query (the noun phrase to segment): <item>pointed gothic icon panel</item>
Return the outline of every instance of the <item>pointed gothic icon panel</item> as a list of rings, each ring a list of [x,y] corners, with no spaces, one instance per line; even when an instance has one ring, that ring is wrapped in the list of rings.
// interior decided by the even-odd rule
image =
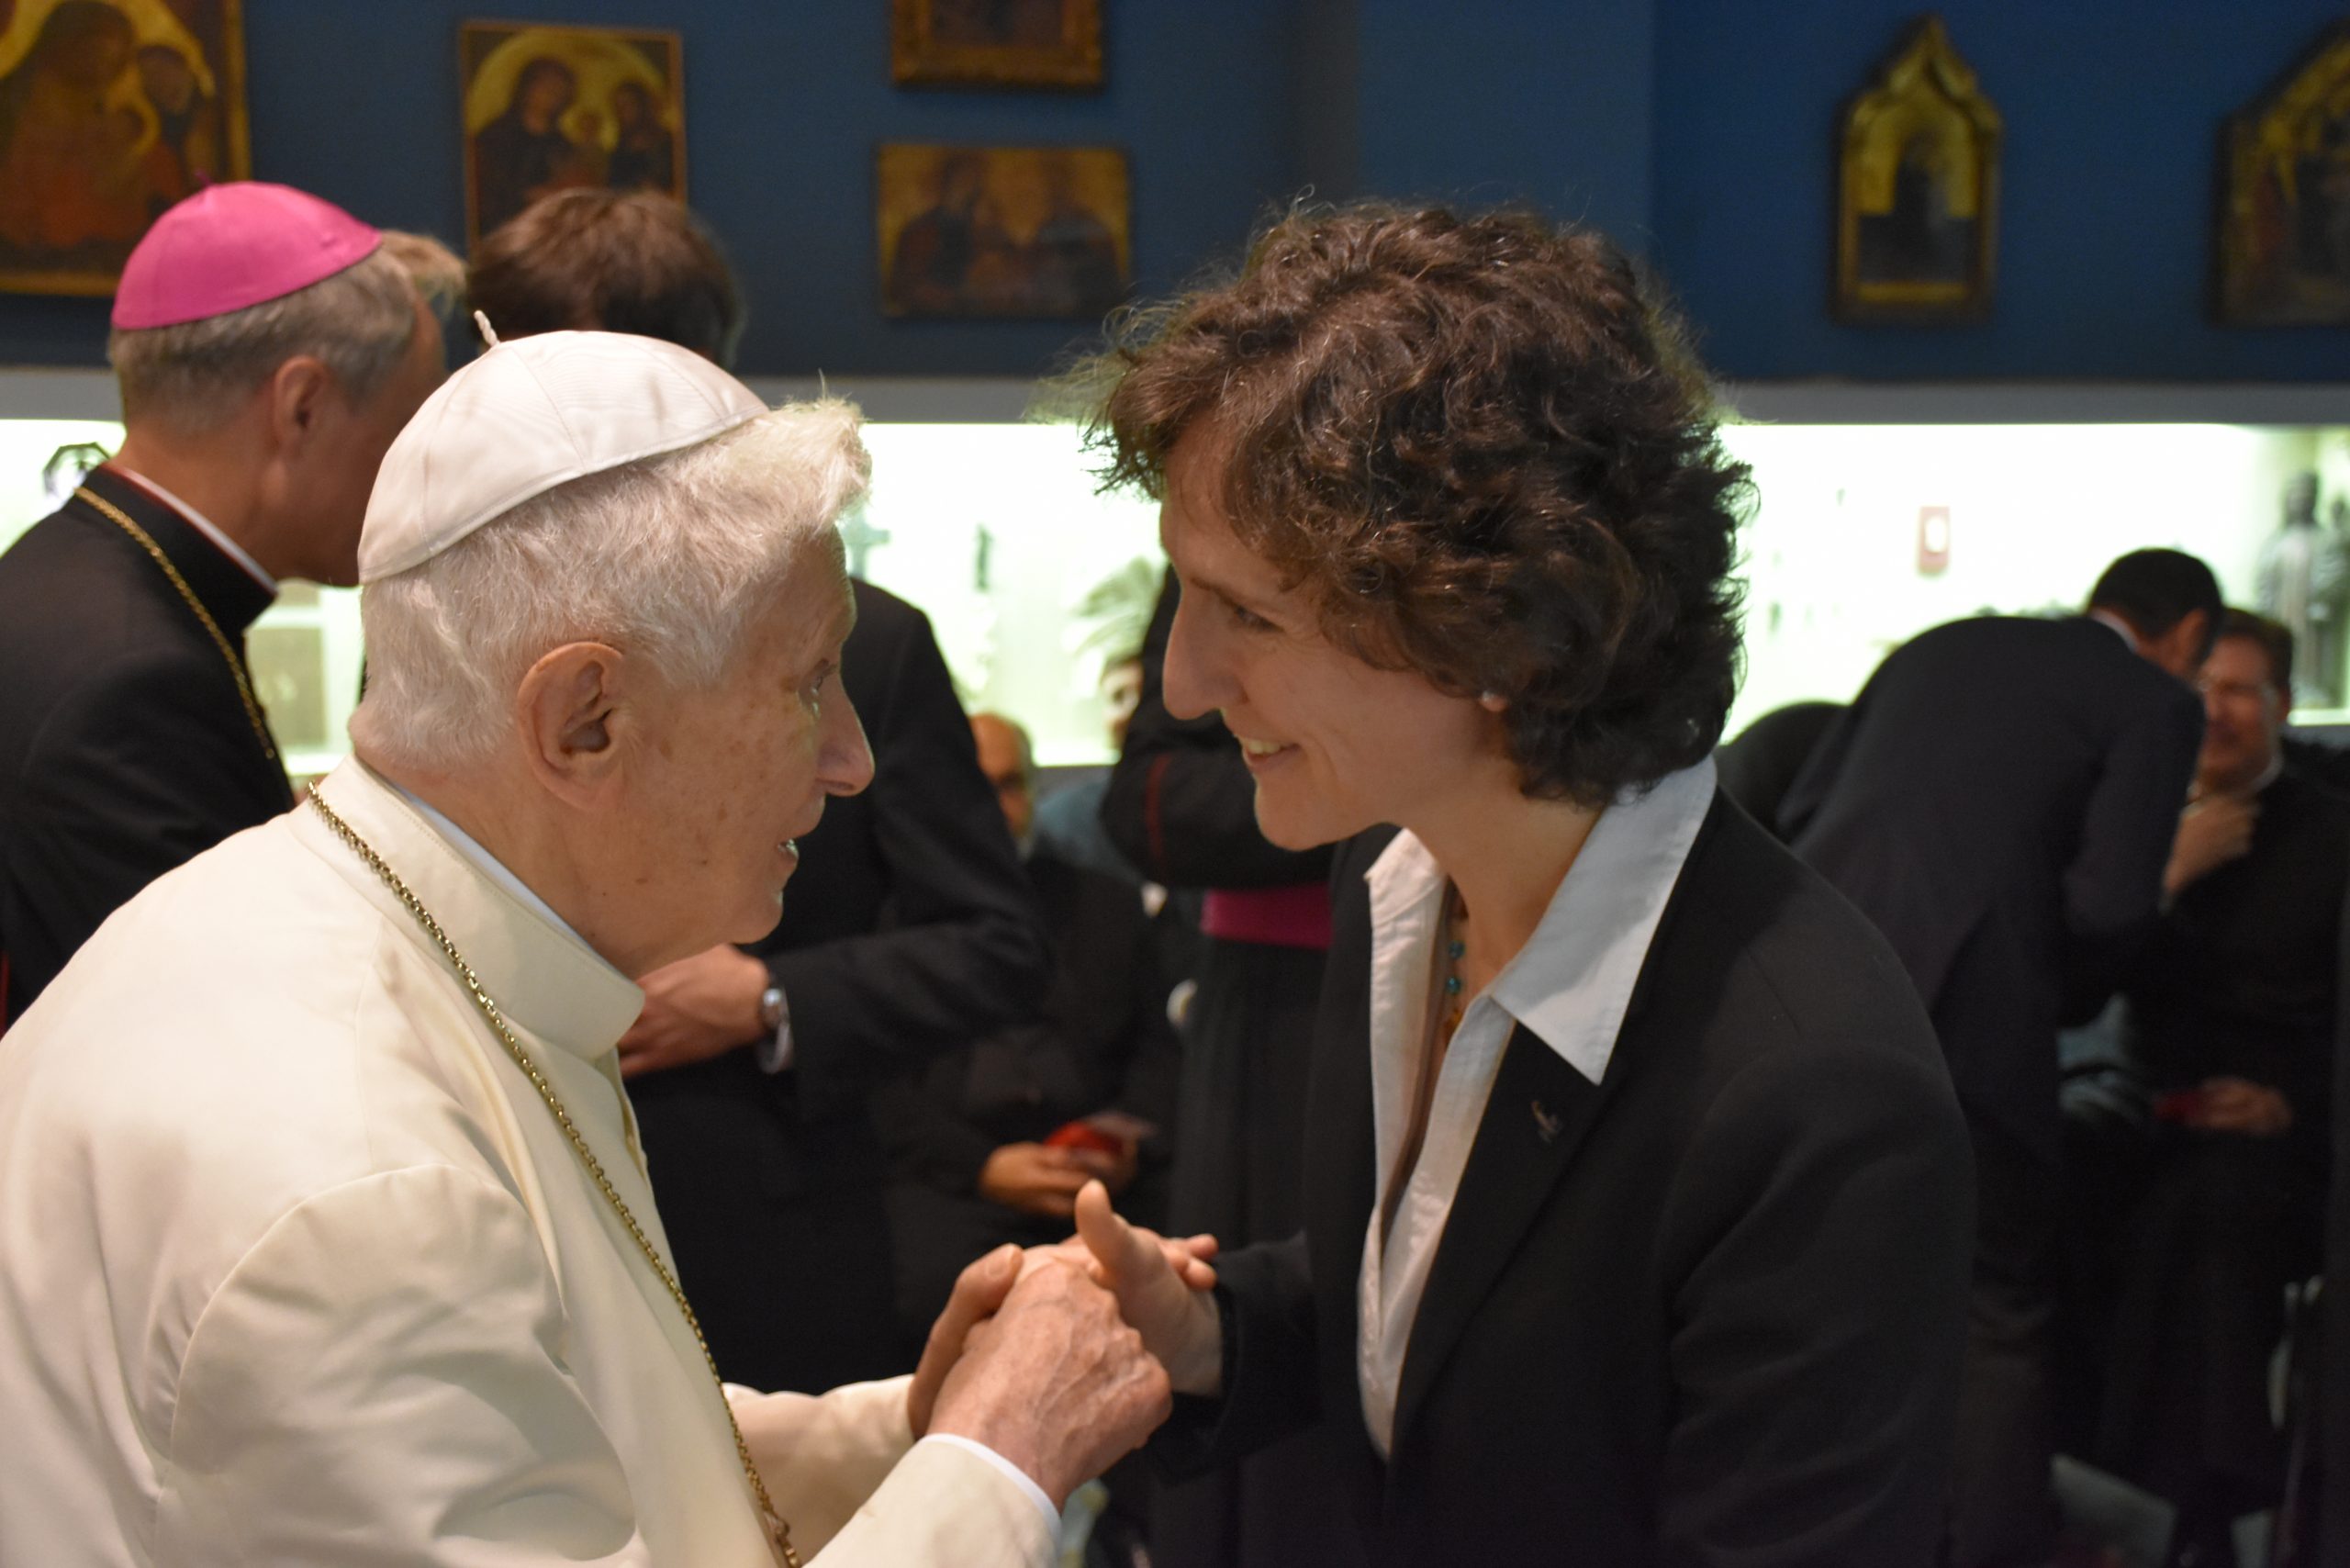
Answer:
[[[2287,74],[2231,120],[2223,132],[2217,302],[2220,319],[2233,325],[2350,325],[2350,21],[2334,24]]]
[[[1993,285],[2001,118],[1956,50],[1939,16],[1927,16],[1915,24],[1870,86],[1850,102],[1841,126],[1834,304],[1837,316],[1845,320],[1926,322],[1979,319],[1989,312]]]

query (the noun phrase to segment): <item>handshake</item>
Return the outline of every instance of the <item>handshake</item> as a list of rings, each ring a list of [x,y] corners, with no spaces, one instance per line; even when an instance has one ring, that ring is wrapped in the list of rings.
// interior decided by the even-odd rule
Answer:
[[[908,1393],[912,1434],[948,1434],[984,1445],[1030,1475],[1058,1506],[1073,1490],[1143,1442],[1169,1416],[1173,1393],[1212,1395],[1220,1392],[1223,1335],[1214,1297],[1215,1241],[1210,1237],[1167,1240],[1116,1215],[1104,1186],[1093,1181],[1077,1195],[1075,1237],[1057,1246],[1028,1249],[1002,1247],[966,1268],[931,1333]]]

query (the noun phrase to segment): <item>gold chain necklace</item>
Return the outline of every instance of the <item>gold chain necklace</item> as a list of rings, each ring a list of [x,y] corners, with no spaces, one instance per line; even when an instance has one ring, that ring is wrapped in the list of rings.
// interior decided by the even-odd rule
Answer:
[[[284,767],[242,665],[217,622],[168,557],[149,534],[127,514],[84,486],[74,490],[74,498],[84,501],[126,532],[157,565],[199,622],[227,664],[254,734],[273,763]]]
[[[550,1111],[582,1165],[678,1308],[709,1369],[729,1424],[739,1460],[769,1540],[787,1568],[802,1568],[787,1524],[778,1512],[754,1462],[698,1319],[677,1281],[614,1186],[553,1086],[506,1023],[498,1006],[437,921],[386,862],[326,803],[315,785],[308,799],[331,831],[383,881],[449,960],[477,1008]]]

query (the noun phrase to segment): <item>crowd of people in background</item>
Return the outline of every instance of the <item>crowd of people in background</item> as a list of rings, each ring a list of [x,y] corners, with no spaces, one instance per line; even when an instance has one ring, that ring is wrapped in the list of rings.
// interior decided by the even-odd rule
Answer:
[[[1744,473],[1712,443],[1706,392],[1612,247],[1528,221],[1375,209],[1277,223],[1237,280],[1201,290],[1122,350],[1098,431],[1116,474],[1162,500],[1171,568],[1144,642],[1106,660],[1114,766],[1048,792],[1016,715],[966,711],[923,611],[860,579],[836,678],[872,756],[801,838],[776,929],[654,966],[614,1058],[680,1290],[728,1383],[813,1392],[915,1372],[970,1298],[973,1264],[1083,1241],[1180,1403],[1151,1448],[1068,1504],[1103,1568],[1413,1562],[2094,1564],[2129,1541],[2096,1500],[2117,1487],[2177,1568],[2232,1563],[2255,1520],[2285,1551],[2310,1530],[2315,1396],[2303,1287],[2322,1271],[2350,861],[2350,768],[2288,735],[2293,643],[2176,550],[2123,555],[2070,618],[1972,617],[1904,643],[1852,700],[1773,712],[1716,751],[1739,659],[1731,548]],[[484,241],[460,289],[446,252],[298,213],[350,264],[264,301],[117,317],[124,447],[0,568],[0,1027],[21,1021],[104,923],[147,885],[291,803],[236,650],[283,577],[350,583],[378,465],[441,376],[442,308],[461,293],[499,342],[554,333],[634,333],[728,364],[744,309],[713,237],[666,196],[574,188],[543,197]],[[1182,1260],[1122,1225],[1218,1242],[1222,1280],[1208,1296]],[[25,1301],[0,1223],[0,1354]]]

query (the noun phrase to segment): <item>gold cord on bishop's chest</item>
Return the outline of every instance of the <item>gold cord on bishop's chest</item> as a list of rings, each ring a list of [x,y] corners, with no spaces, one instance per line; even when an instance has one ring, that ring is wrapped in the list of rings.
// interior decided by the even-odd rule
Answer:
[[[270,761],[282,768],[283,764],[243,663],[216,621],[173,564],[148,532],[129,515],[84,486],[74,490],[74,498],[84,502],[127,534],[155,564],[194,615],[227,665],[252,729]]]
[[[552,1084],[504,1020],[502,1013],[442,926],[386,862],[330,807],[314,786],[308,799],[332,833],[382,881],[448,960],[479,1012],[550,1112],[584,1170],[677,1306],[701,1353],[733,1439],[736,1454],[770,1545],[786,1568],[803,1568],[788,1528],[755,1466],[699,1320],[675,1275],[613,1184]]]

